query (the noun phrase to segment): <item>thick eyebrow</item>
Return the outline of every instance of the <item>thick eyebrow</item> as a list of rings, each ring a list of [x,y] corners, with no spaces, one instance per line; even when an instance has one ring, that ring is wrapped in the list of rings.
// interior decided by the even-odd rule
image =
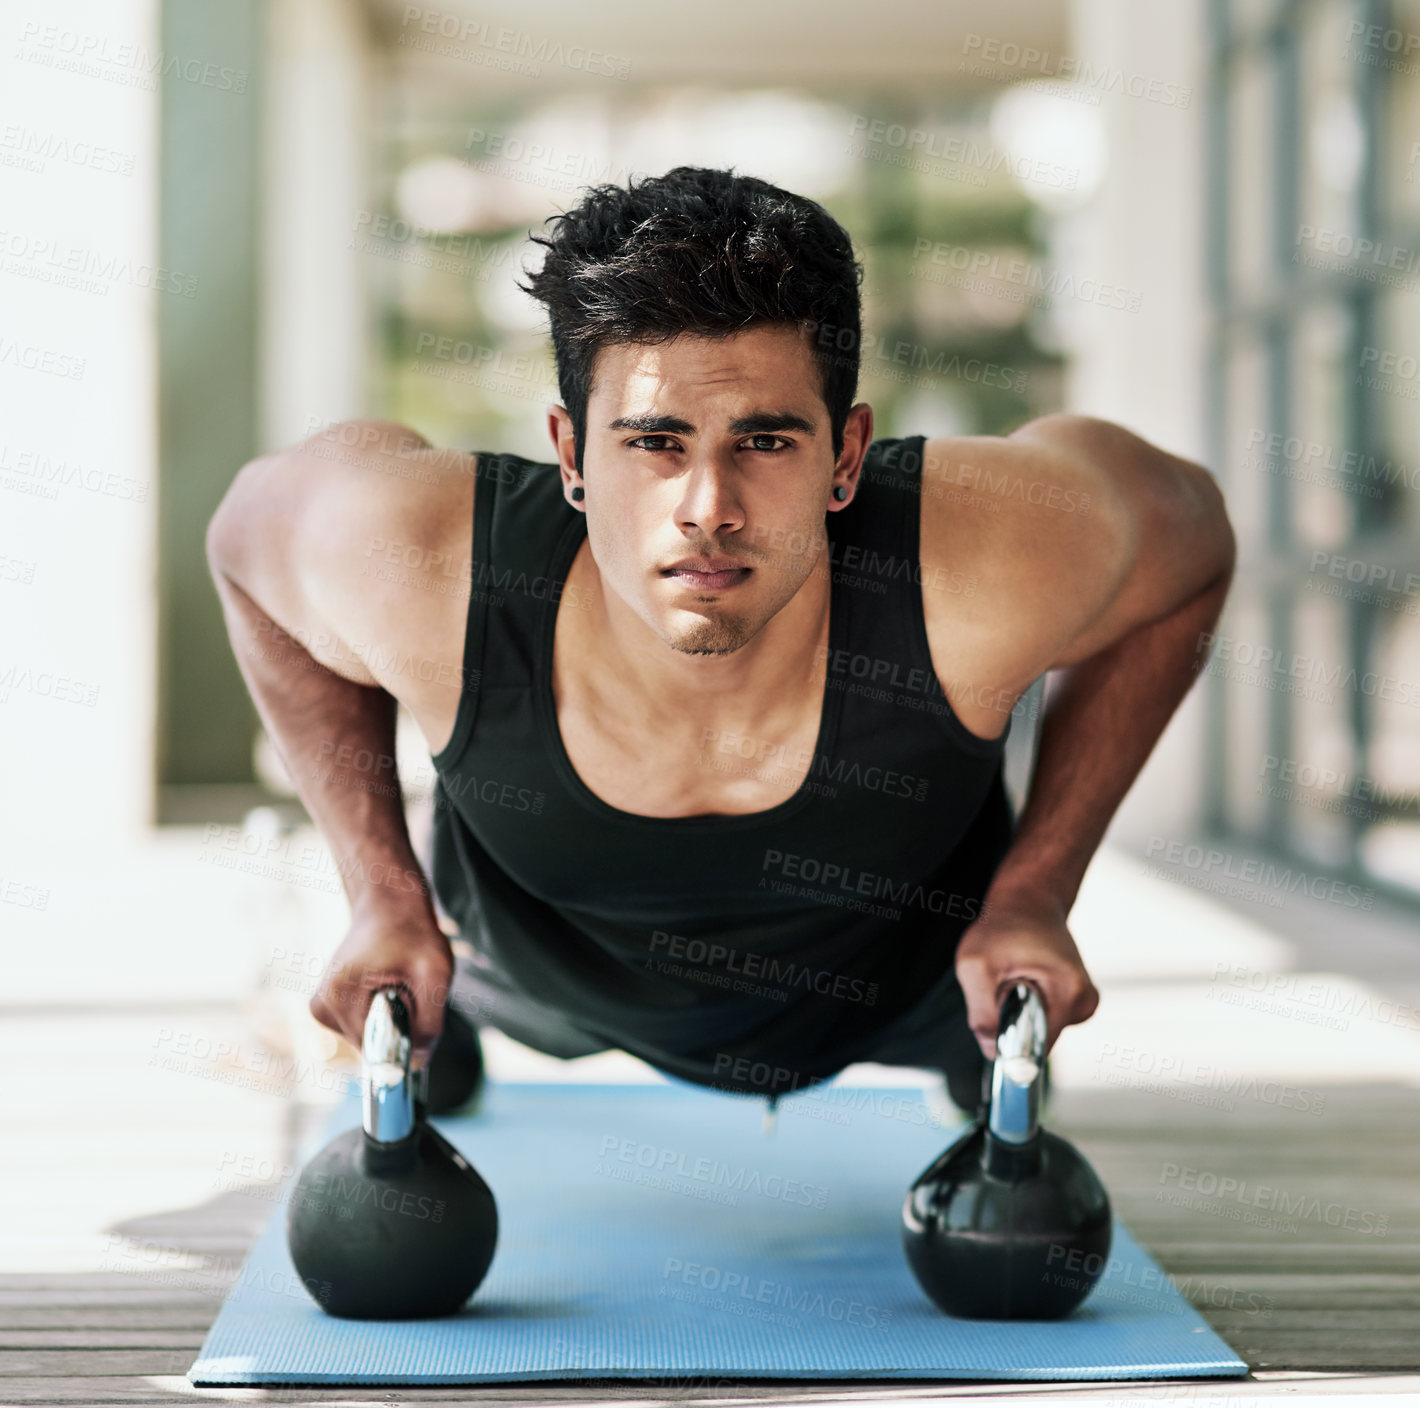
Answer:
[[[758,411],[738,418],[731,422],[728,428],[730,434],[735,436],[793,430],[809,436],[816,434],[812,423],[797,413]],[[693,424],[678,417],[666,414],[644,414],[616,418],[607,427],[613,430],[628,430],[643,434],[675,434],[692,437],[697,433]]]

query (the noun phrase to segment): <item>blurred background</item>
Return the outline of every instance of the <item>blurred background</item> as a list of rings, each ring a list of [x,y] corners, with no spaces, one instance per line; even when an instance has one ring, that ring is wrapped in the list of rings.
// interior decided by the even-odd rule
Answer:
[[[515,287],[534,230],[587,186],[688,164],[731,165],[822,201],[852,232],[864,261],[867,344],[861,387],[883,435],[998,433],[1061,407],[1111,418],[1211,468],[1225,486],[1243,551],[1217,657],[1120,815],[1119,831],[1138,839],[1199,826],[1396,893],[1420,887],[1420,491],[1415,330],[1420,273],[1420,8],[1410,3],[1058,0],[938,7],[893,0],[865,22],[849,7],[745,6],[696,17],[627,2],[607,10],[351,0],[168,6],[133,2],[116,11],[77,4],[16,19],[2,160],[6,329],[20,349],[2,362],[7,455],[1,466],[13,672],[3,683],[15,830],[114,837],[162,823],[234,822],[285,781],[265,748],[230,652],[202,553],[203,527],[240,464],[348,416],[389,416],[445,445],[547,456],[543,409],[558,397],[540,310]],[[55,784],[58,757],[89,761],[81,790]]]
[[[0,920],[6,960],[13,1042],[38,1043],[68,1013],[64,1048],[90,1072],[120,1049],[142,1064],[153,1100],[175,1101],[181,1071],[192,1124],[276,1139],[289,1093],[323,1097],[319,1064],[335,1050],[304,1016],[304,1003],[345,921],[339,879],[264,740],[233,659],[202,550],[207,519],[244,462],[348,417],[387,416],[445,445],[547,458],[544,409],[558,397],[539,311],[514,286],[533,231],[590,185],[685,164],[731,165],[821,201],[852,233],[865,266],[866,353],[860,388],[883,436],[1004,432],[1059,408],[1106,417],[1210,468],[1224,487],[1241,547],[1238,577],[1211,659],[1120,812],[1072,921],[1107,1001],[1061,1056],[1061,1089],[1102,1081],[1098,1053],[1132,1037],[1181,1051],[1221,1013],[1207,982],[1252,990],[1319,972],[1359,1026],[1321,1031],[1303,1006],[1209,1031],[1238,1069],[1420,1084],[1415,949],[1420,873],[1420,0],[881,0],[869,7],[793,0],[701,7],[494,0],[216,0],[31,1],[7,11],[0,107],[0,682]],[[148,1202],[193,1198],[193,1145],[162,1174],[144,1173]],[[401,769],[416,802],[432,783],[426,749],[403,727]],[[119,1107],[137,1076],[120,1061],[103,1098]],[[98,1214],[71,1235],[74,1257],[91,1256]],[[306,1060],[268,1075],[269,1051]]]

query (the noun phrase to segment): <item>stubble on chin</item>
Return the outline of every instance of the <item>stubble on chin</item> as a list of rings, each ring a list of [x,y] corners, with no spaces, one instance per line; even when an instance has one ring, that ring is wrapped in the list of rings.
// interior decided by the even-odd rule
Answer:
[[[667,638],[667,644],[676,651],[691,655],[721,655],[731,653],[743,647],[752,636],[753,632],[748,622],[738,616],[713,620],[701,620],[686,629],[674,633]]]

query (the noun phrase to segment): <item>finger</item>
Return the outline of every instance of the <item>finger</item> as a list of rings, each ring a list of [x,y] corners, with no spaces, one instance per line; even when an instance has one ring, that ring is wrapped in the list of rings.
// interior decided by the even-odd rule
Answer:
[[[1076,1024],[1086,1021],[1093,1016],[1099,1006],[1099,993],[1093,984],[1086,979],[1073,999],[1069,1023]]]
[[[1051,1049],[1066,1027],[1087,1021],[1097,1010],[1099,1003],[1099,993],[1086,974],[1072,973],[1056,982],[1056,986],[1059,996],[1053,999],[1052,1010],[1061,1014],[1058,1021],[1050,1024],[1047,1050]]]
[[[437,974],[428,968],[419,967],[411,975],[411,984],[418,996],[414,1000],[411,1012],[411,1034],[414,1065],[420,1068],[427,1063],[442,1031],[444,1019],[444,1004],[442,998],[446,990],[446,984],[441,983]]]
[[[999,1019],[999,1004],[996,997],[996,981],[990,967],[982,958],[963,958],[957,965],[957,977],[966,1001],[967,1021],[985,1056],[994,1060],[996,1052],[995,1042]]]
[[[343,1034],[339,1023],[326,1000],[322,990],[317,990],[308,1003],[308,1009],[312,1017],[321,1025],[339,1034]]]
[[[1075,1020],[1082,1022],[1093,1016],[1098,1009],[1100,1000],[1100,995],[1096,987],[1091,982],[1087,987],[1082,1003],[1080,1014]]]

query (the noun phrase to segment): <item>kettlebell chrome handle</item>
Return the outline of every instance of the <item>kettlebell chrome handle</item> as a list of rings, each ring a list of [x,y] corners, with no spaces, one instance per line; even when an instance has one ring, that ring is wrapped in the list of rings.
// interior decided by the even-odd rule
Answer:
[[[997,1040],[997,1054],[993,1069],[988,1129],[995,1138],[1011,1145],[1025,1145],[1035,1138],[1039,1128],[1039,1110],[1047,1034],[1046,1014],[1041,998],[1032,986],[1019,982],[1006,995],[1001,1008]]]
[[[385,1145],[402,1142],[413,1133],[416,1122],[414,1083],[411,1069],[412,1045],[410,1016],[403,994],[398,988],[387,988],[375,993],[366,1017],[362,1045],[362,1107],[364,1132],[371,1141]]]

